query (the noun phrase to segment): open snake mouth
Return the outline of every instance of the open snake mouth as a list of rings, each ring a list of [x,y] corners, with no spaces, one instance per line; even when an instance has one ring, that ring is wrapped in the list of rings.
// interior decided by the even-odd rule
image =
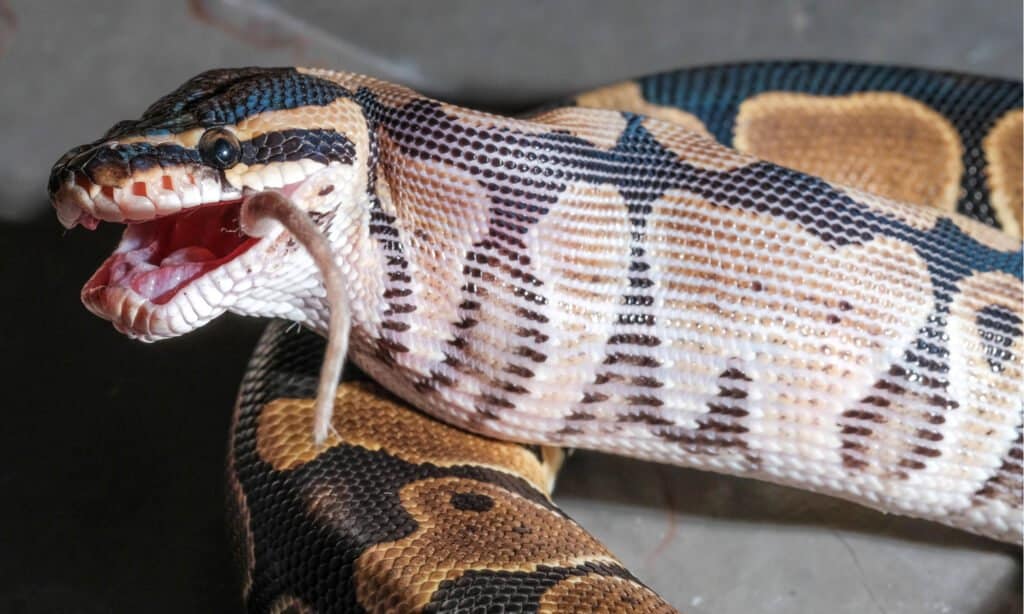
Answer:
[[[172,177],[166,174],[133,177],[134,181],[114,188],[99,186],[78,173],[66,176],[51,194],[61,223],[69,228],[79,225],[94,229],[102,220],[127,225],[118,246],[85,284],[80,295],[85,306],[96,315],[112,322],[119,331],[136,338],[150,341],[182,334],[198,327],[231,308],[247,288],[252,287],[252,273],[262,267],[261,250],[252,249],[265,242],[270,247],[274,237],[255,238],[241,232],[239,219],[244,193],[214,175],[199,172]],[[310,178],[303,176],[298,181],[275,188],[289,196]]]
[[[326,165],[310,160],[263,166],[240,166],[238,171],[221,171],[202,165],[162,164],[145,157],[131,158],[131,163],[123,162],[121,150],[106,145],[74,149],[55,164],[48,188],[60,223],[69,229],[79,225],[94,229],[101,221],[127,225],[118,246],[86,283],[80,295],[85,307],[131,337],[149,341],[180,335],[199,327],[228,310],[251,315],[276,314],[287,307],[273,302],[282,296],[274,284],[287,284],[290,280],[276,276],[273,254],[282,248],[280,227],[258,238],[242,232],[239,219],[244,196],[266,190],[278,191],[289,199],[296,198],[310,211],[329,207],[336,182],[348,180],[349,165]]]
[[[239,229],[239,215],[242,199],[193,207],[152,221],[129,223],[119,245],[84,286],[81,294],[88,305],[107,289],[113,287],[128,289],[155,305],[165,304],[196,279],[238,257],[257,243],[259,239],[247,236]]]

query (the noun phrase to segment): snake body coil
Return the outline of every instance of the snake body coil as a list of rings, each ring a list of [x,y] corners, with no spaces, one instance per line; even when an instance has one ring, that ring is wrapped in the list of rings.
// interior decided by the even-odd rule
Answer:
[[[468,430],[504,439],[599,450],[756,477],[840,496],[883,510],[918,516],[1021,543],[1022,427],[1022,283],[1020,231],[1021,84],[959,75],[854,65],[773,63],[681,71],[611,86],[520,120],[495,116],[428,99],[409,90],[356,75],[301,69],[247,69],[205,72],[94,143],[71,150],[55,165],[49,188],[62,223],[92,226],[99,220],[130,222],[121,245],[83,289],[85,305],[126,333],[149,341],[189,331],[225,311],[289,318],[323,333],[327,317],[322,288],[307,255],[281,231],[258,240],[233,231],[244,190],[277,189],[302,206],[329,239],[346,278],[353,318],[350,358],[383,387],[428,413]],[[233,439],[233,469],[253,608],[299,604],[320,610],[342,601],[372,609],[449,609],[460,603],[530,605],[521,609],[572,608],[615,594],[650,609],[667,607],[547,501],[550,454],[476,439],[413,414],[366,386],[343,388],[326,451],[311,445],[305,396],[310,352],[289,350],[290,337],[276,330],[261,345],[244,389]],[[477,558],[458,541],[498,526],[493,548],[510,548],[508,558]],[[416,443],[415,432],[429,432],[452,448]],[[398,432],[372,419],[385,414],[409,427]],[[409,558],[396,579],[381,570]]]

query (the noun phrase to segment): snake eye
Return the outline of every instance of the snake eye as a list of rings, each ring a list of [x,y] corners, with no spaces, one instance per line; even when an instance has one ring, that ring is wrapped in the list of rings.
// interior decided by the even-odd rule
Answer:
[[[241,146],[237,138],[230,131],[220,128],[213,128],[204,132],[198,144],[198,150],[204,163],[210,166],[220,169],[227,169],[237,164],[241,156]]]

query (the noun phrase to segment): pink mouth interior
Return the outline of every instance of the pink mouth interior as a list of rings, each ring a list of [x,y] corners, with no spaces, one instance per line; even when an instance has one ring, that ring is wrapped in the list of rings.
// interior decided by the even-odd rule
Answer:
[[[198,207],[151,221],[129,224],[118,248],[101,266],[83,288],[83,292],[110,286],[128,288],[155,304],[164,304],[173,298],[175,294],[199,277],[239,256],[259,241],[240,232],[238,218],[241,204],[239,200]]]

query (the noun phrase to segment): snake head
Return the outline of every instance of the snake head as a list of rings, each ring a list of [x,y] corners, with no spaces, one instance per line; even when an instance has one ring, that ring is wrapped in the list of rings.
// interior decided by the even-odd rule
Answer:
[[[281,316],[304,322],[312,316],[301,308],[305,294],[320,291],[312,267],[289,266],[288,259],[306,257],[279,231],[263,238],[249,237],[239,229],[238,217],[243,196],[251,191],[279,190],[309,212],[325,232],[336,234],[339,202],[354,202],[366,192],[367,124],[360,107],[340,84],[291,68],[246,68],[208,71],[197,76],[150,106],[138,120],[119,122],[97,141],[71,149],[54,164],[47,189],[60,221],[67,229],[79,225],[94,229],[100,221],[127,224],[119,246],[82,288],[83,304],[129,336],[149,341],[189,332],[228,310],[248,315]]]

